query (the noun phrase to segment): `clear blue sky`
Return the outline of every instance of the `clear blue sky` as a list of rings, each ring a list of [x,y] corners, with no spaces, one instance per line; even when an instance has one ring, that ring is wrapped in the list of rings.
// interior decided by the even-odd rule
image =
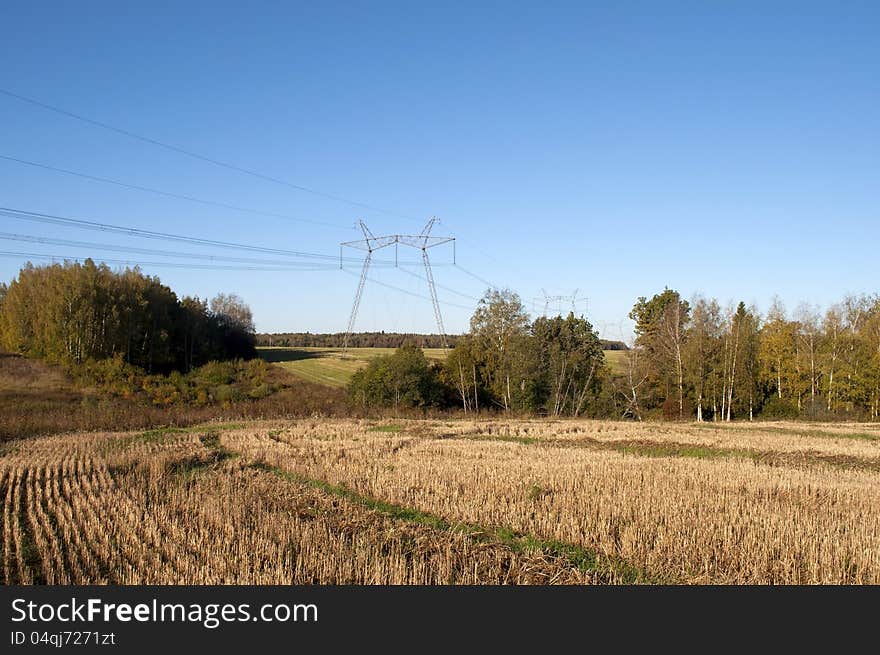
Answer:
[[[350,226],[363,217],[376,233],[419,231],[421,220],[436,214],[444,221],[437,233],[456,235],[459,265],[532,301],[544,289],[555,295],[575,290],[589,297],[588,316],[612,338],[638,295],[650,295],[665,287],[766,306],[776,293],[792,308],[801,300],[826,305],[845,293],[878,292],[878,198],[880,171],[880,5],[874,2],[438,3],[75,3],[3,2],[0,87],[87,117],[301,185],[388,210],[379,213],[238,174],[0,95],[0,154],[176,193],[339,225],[332,227],[253,215],[125,189],[0,160],[0,205],[155,230],[335,255],[340,241],[359,237]],[[344,330],[357,280],[337,270],[270,272],[179,269],[144,265],[180,294],[238,293],[251,304],[260,331]],[[368,283],[357,330],[433,331],[430,302]],[[234,253],[0,218],[0,231],[120,245],[242,256]],[[0,241],[3,250],[155,261],[163,259],[79,247]],[[481,283],[448,264],[435,269],[437,282],[473,297],[483,293]],[[375,279],[424,295],[423,281],[388,268],[374,273]],[[469,310],[443,306],[448,331],[466,330]],[[0,257],[0,279],[11,280],[25,258]],[[441,288],[441,301],[473,304]],[[437,263],[451,262],[451,248],[433,252]]]

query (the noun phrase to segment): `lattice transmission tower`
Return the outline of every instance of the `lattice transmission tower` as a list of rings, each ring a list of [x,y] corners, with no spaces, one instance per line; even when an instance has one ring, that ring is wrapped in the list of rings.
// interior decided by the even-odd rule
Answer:
[[[562,305],[570,305],[572,314],[578,315],[578,306],[586,308],[587,298],[578,296],[578,288],[570,295],[550,295],[542,288],[542,297],[534,299],[536,304],[543,300],[544,305],[543,316],[547,317],[550,311],[551,305],[555,305],[556,311],[556,316],[562,316]]]
[[[364,235],[364,239],[340,243],[340,269],[343,264],[343,248],[348,247],[366,251],[359,281],[343,343],[342,354],[346,354],[350,337],[354,327],[368,274],[373,252],[394,245],[395,249],[395,267],[398,261],[397,251],[399,244],[421,250],[423,263],[438,330],[441,337],[444,349],[448,348],[448,344],[428,253],[428,249],[447,243],[452,242],[454,259],[455,237],[431,236],[431,230],[439,220],[433,216],[418,235],[397,234],[378,236],[373,235],[364,222],[359,220],[358,225]]]

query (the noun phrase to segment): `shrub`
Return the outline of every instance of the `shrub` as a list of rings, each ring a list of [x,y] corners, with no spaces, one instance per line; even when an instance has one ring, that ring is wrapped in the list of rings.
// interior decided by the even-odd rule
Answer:
[[[761,417],[768,419],[793,419],[799,417],[799,411],[797,407],[794,403],[776,396],[772,396],[764,405],[761,411]]]
[[[661,408],[664,420],[680,420],[678,397],[669,397],[663,404]],[[686,396],[683,400],[683,408],[681,418],[688,421],[693,415],[695,411],[693,405]]]
[[[243,400],[245,399],[245,395],[239,390],[232,385],[224,384],[212,388],[211,395],[215,401],[223,404],[227,404]]]
[[[443,386],[435,368],[430,365],[421,349],[411,345],[405,345],[396,350],[394,354],[373,359],[367,367],[357,372],[352,378],[348,387],[349,393],[354,402],[364,407],[425,407],[439,404],[444,395]]]
[[[193,371],[191,375],[195,381],[209,385],[226,385],[232,383],[235,378],[236,367],[234,362],[226,362],[212,361]]]
[[[263,398],[268,396],[272,394],[275,390],[273,387],[265,383],[261,383],[253,387],[247,394],[250,398],[255,399]]]

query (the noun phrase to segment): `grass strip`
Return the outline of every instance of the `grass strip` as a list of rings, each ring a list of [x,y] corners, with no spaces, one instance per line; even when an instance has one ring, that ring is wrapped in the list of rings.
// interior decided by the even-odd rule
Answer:
[[[762,432],[767,432],[786,435],[834,439],[849,439],[873,441],[880,440],[880,433],[860,432],[835,433],[815,428],[805,429],[763,425],[755,428],[745,428],[745,431]],[[744,425],[723,426],[712,423],[703,424],[695,423],[688,426],[718,432],[729,430],[743,429]]]
[[[871,459],[809,451],[778,452],[739,448],[726,448],[704,445],[684,444],[676,442],[665,443],[630,440],[604,441],[586,437],[577,441],[551,438],[541,439],[513,436],[468,434],[448,437],[445,439],[464,439],[482,441],[501,441],[521,443],[526,445],[543,444],[543,445],[619,452],[625,455],[656,458],[675,457],[698,459],[719,459],[730,458],[741,459],[771,466],[794,466],[813,465],[826,466],[846,470],[855,470],[880,471],[880,459]]]
[[[403,431],[404,427],[400,425],[396,424],[388,424],[386,425],[378,425],[370,427],[365,430],[369,432],[392,433],[399,433]]]
[[[104,454],[140,443],[162,443],[170,436],[218,430],[232,430],[247,427],[241,423],[209,423],[183,427],[169,426],[147,430],[109,441],[104,446]]]
[[[586,572],[609,576],[625,584],[656,584],[665,582],[651,577],[621,558],[601,554],[578,545],[552,540],[544,540],[505,528],[495,528],[460,522],[450,522],[434,514],[363,495],[342,484],[338,485],[292,472],[261,462],[250,464],[252,468],[273,474],[282,479],[311,487],[381,513],[393,519],[425,525],[438,530],[462,532],[476,541],[500,543],[515,552],[526,553],[538,551],[567,560],[570,565]]]
[[[503,435],[464,434],[444,438],[451,439],[464,439],[478,441],[495,441],[512,442],[528,445],[548,445],[620,452],[624,454],[649,457],[685,457],[703,459],[734,457],[756,460],[760,460],[762,455],[759,451],[744,449],[720,448],[710,446],[675,443],[664,443],[629,440],[605,441],[587,437],[577,440],[546,438],[538,438]]]

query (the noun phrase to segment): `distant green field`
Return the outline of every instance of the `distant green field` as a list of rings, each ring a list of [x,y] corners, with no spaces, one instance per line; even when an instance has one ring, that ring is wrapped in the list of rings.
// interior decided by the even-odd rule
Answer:
[[[606,361],[613,372],[614,371],[620,371],[624,368],[624,363],[627,351],[623,350],[605,350],[604,353]]]
[[[309,381],[334,387],[344,387],[354,373],[365,366],[373,358],[394,353],[395,348],[349,348],[344,359],[340,348],[301,347],[259,347],[258,351],[260,356],[267,361],[278,364],[298,376]],[[429,359],[444,360],[447,352],[440,348],[434,349],[424,349],[425,354]]]
[[[350,348],[343,359],[340,348],[301,347],[260,347],[257,352],[265,360],[279,365],[301,378],[313,382],[333,387],[344,387],[356,371],[365,366],[373,358],[394,353],[394,348]],[[626,351],[605,351],[606,359],[613,370],[620,369]],[[446,356],[446,351],[440,348],[430,349],[423,349],[427,358],[442,361]]]

